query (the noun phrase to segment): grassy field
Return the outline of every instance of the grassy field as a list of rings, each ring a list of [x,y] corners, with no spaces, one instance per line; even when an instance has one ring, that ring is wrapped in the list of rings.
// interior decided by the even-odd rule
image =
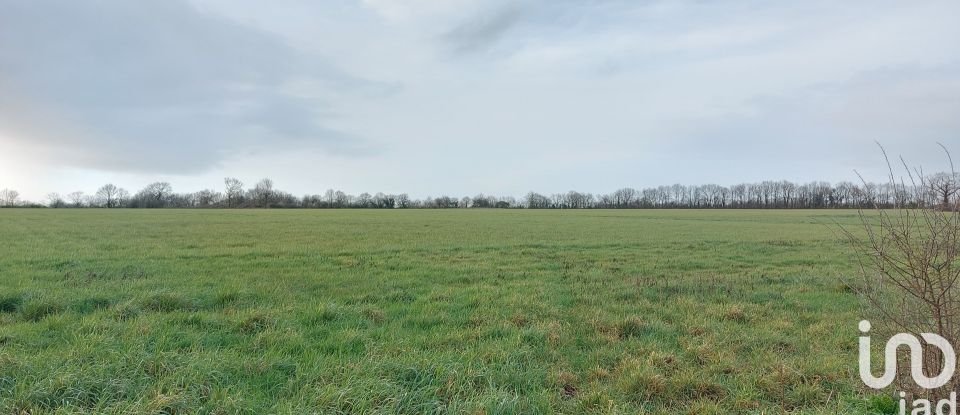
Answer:
[[[408,211],[306,210],[90,210],[0,210],[0,413],[488,413],[868,413],[856,372],[857,300],[839,279],[855,270],[830,222],[856,222],[854,211],[618,211],[412,210]]]

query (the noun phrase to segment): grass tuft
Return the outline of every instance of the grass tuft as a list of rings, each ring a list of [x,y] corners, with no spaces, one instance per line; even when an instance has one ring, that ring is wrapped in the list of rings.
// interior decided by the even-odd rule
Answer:
[[[267,316],[261,313],[256,313],[245,318],[239,323],[238,327],[241,332],[249,334],[256,333],[266,330],[274,326],[275,322]]]
[[[191,301],[171,293],[162,292],[150,295],[141,301],[141,305],[145,310],[168,313],[178,311],[190,311],[194,309],[194,303]]]
[[[896,414],[898,410],[897,401],[893,396],[886,394],[872,396],[868,401],[867,406],[871,414],[882,415],[891,415]]]
[[[222,309],[228,307],[232,306],[236,304],[240,301],[241,297],[238,292],[230,291],[232,292],[222,292],[217,294],[214,298],[212,302],[213,307]]]
[[[49,299],[33,299],[19,306],[19,311],[22,319],[28,321],[34,322],[39,321],[49,316],[61,313],[65,309],[61,304]]]
[[[740,305],[735,305],[727,309],[723,315],[723,318],[726,320],[735,322],[739,323],[743,323],[748,322],[749,318],[744,308]]]
[[[623,339],[642,336],[650,332],[650,328],[648,324],[638,317],[630,317],[620,322],[617,326],[618,336]]]
[[[111,314],[114,319],[119,321],[130,320],[140,315],[142,311],[139,305],[138,305],[132,301],[128,301],[121,303],[114,306]]]
[[[0,296],[0,312],[5,313],[12,313],[16,312],[22,303],[23,299],[22,295],[18,294],[8,294]]]
[[[92,297],[87,297],[73,303],[71,309],[80,314],[85,314],[97,311],[109,309],[113,303],[110,298],[99,296],[94,296]]]

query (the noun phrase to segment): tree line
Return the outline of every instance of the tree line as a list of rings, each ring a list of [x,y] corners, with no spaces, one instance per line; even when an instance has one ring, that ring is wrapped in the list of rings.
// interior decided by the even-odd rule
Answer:
[[[222,190],[207,189],[191,193],[176,193],[169,182],[154,182],[133,194],[113,184],[106,184],[90,195],[80,191],[64,194],[50,193],[45,203],[22,201],[17,190],[0,189],[0,207],[100,208],[360,208],[383,209],[412,208],[518,208],[541,209],[585,209],[600,208],[623,209],[667,208],[722,209],[726,208],[785,209],[854,208],[865,206],[891,207],[896,206],[955,206],[959,181],[956,173],[938,173],[923,178],[920,192],[907,189],[907,185],[894,183],[877,184],[866,182],[859,184],[844,181],[834,184],[821,181],[799,184],[784,180],[737,184],[730,186],[677,184],[639,189],[623,188],[608,194],[596,194],[573,191],[551,194],[531,192],[521,198],[482,195],[460,197],[444,196],[415,199],[405,194],[363,193],[355,195],[331,189],[322,194],[310,194],[299,197],[276,188],[272,180],[264,179],[247,188],[237,178],[225,178]]]

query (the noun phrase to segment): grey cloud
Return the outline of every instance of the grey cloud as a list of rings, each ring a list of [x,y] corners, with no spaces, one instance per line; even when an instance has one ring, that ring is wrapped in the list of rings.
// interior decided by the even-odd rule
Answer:
[[[519,47],[515,41],[526,36],[537,38],[549,39],[568,36],[575,32],[589,33],[635,23],[626,18],[629,14],[649,5],[621,0],[598,0],[590,2],[584,2],[576,0],[526,0],[517,2],[505,2],[495,1],[484,3],[484,7],[457,23],[441,35],[441,39],[450,51],[459,54],[467,54],[487,51],[501,44],[510,43],[511,48]]]
[[[806,179],[857,180],[853,169],[870,173],[870,180],[883,178],[881,155],[874,142],[878,142],[890,150],[893,156],[905,154],[910,164],[944,170],[946,161],[935,143],[941,142],[950,149],[960,148],[960,120],[954,115],[960,112],[960,78],[955,64],[925,69],[888,69],[867,72],[842,82],[821,83],[784,95],[766,95],[750,100],[752,114],[701,120],[689,120],[690,128],[676,134],[677,139],[659,144],[659,151],[675,154],[685,151],[691,166],[713,163],[725,165],[725,170],[738,172],[741,177],[769,178],[772,172],[789,178]]]
[[[483,51],[493,46],[516,25],[521,21],[526,11],[522,6],[511,4],[492,9],[459,23],[444,34],[443,38],[447,43],[452,51],[456,53],[469,53]]]
[[[242,152],[248,147],[268,148],[281,142],[334,152],[356,154],[365,146],[361,139],[325,126],[325,117],[329,117],[328,102],[339,94],[372,87],[369,82],[346,75],[322,59],[295,50],[278,37],[226,19],[203,13],[183,2],[174,0],[133,2],[118,0],[79,2],[68,0],[42,0],[26,2],[0,0],[0,96],[0,130],[45,149],[46,154],[67,163],[92,168],[170,173],[187,173],[205,170],[233,153]],[[304,79],[318,85],[321,92],[293,95],[289,86]]]

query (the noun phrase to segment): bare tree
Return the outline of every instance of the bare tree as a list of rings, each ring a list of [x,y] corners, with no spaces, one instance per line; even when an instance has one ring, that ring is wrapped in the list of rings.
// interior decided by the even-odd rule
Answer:
[[[167,182],[156,182],[148,185],[141,191],[142,195],[148,198],[151,203],[151,207],[164,207],[167,203],[169,198],[172,196],[173,192],[172,186]]]
[[[357,199],[357,203],[358,207],[365,208],[367,208],[371,206],[372,201],[372,197],[369,193],[365,192],[358,195]]]
[[[549,208],[550,203],[549,198],[541,194],[533,192],[529,192],[525,197],[525,203],[527,207],[531,209],[540,209]]]
[[[637,197],[637,190],[630,188],[623,188],[614,192],[613,196],[615,207],[620,208],[625,208],[631,206],[635,201]]]
[[[411,206],[411,202],[409,196],[405,193],[397,195],[396,202],[396,207],[399,208],[403,209],[408,208]]]
[[[938,204],[940,209],[949,210],[954,210],[956,204],[954,198],[960,188],[958,185],[958,178],[956,174],[943,172],[932,175],[925,179],[926,185],[929,189],[934,199],[934,203]]]
[[[860,222],[858,229],[841,228],[858,255],[863,280],[861,284],[851,284],[864,299],[868,311],[874,315],[875,327],[886,334],[897,332],[938,334],[952,344],[960,344],[960,279],[960,213],[929,204],[920,208],[899,202],[908,198],[895,197],[893,208],[886,209],[872,196],[866,196],[859,210]],[[947,195],[955,194],[956,188],[946,188],[945,181],[934,184],[919,171],[910,169],[901,158],[904,169],[903,176],[898,178],[888,160],[890,187],[896,192],[912,194],[915,200],[920,200],[929,189],[935,188]],[[928,392],[907,381],[900,383],[899,387],[918,395],[925,395],[939,399],[956,388],[956,383],[952,380],[942,388]],[[923,359],[925,368],[943,368],[943,355],[933,348],[924,348]],[[864,189],[871,188],[864,182]]]
[[[548,196],[531,192],[518,202],[512,198],[480,194],[476,196],[459,198],[446,196],[414,200],[405,195],[363,193],[355,196],[331,189],[321,196],[308,194],[302,198],[297,198],[288,193],[275,189],[272,180],[264,179],[245,192],[242,182],[234,178],[224,178],[226,193],[208,190],[192,193],[175,193],[168,182],[156,182],[147,186],[131,198],[122,188],[103,188],[92,198],[80,192],[69,193],[66,198],[72,207],[93,206],[124,207],[170,207],[177,208],[203,206],[301,208],[380,208],[403,207],[466,208],[471,207],[504,208],[512,207],[589,209],[596,208],[773,208],[847,208],[870,204],[886,208],[896,206],[934,206],[942,210],[956,210],[960,201],[960,176],[952,173],[939,173],[922,177],[924,192],[911,192],[890,183],[878,184],[864,181],[860,186],[846,181],[832,185],[825,182],[795,183],[784,180],[737,184],[727,187],[714,184],[696,185],[677,184],[639,189],[626,187],[606,194],[581,193],[573,190]],[[0,196],[0,205],[23,205],[13,197],[17,193],[6,189]]]
[[[323,197],[323,201],[324,201],[327,207],[335,207],[336,199],[336,192],[332,189],[328,189],[325,193]]]
[[[206,189],[198,192],[193,195],[193,206],[202,207],[213,207],[220,203],[222,196],[221,194],[211,189]]]
[[[6,189],[0,190],[0,206],[9,207],[16,206],[19,202],[19,192],[15,190],[4,188]]]
[[[121,189],[112,184],[106,184],[96,191],[96,199],[101,206],[109,208],[119,207],[119,198],[121,195]]]
[[[126,190],[122,188],[118,188],[117,190],[115,207],[128,207],[127,205],[130,199],[130,193]]]
[[[337,190],[334,194],[334,207],[347,207],[350,203],[350,196],[343,191]]]
[[[47,199],[48,201],[47,205],[52,208],[63,208],[66,204],[64,200],[59,193],[54,192],[47,195]]]
[[[270,207],[272,200],[274,196],[273,183],[269,178],[265,178],[258,182],[250,192],[252,198],[256,204],[256,206],[266,208]]]
[[[73,207],[77,208],[82,207],[85,200],[85,194],[81,191],[75,191],[67,195],[67,197],[70,201]]]
[[[236,207],[240,205],[240,202],[243,196],[243,184],[239,179],[228,177],[224,179],[225,189],[225,195],[227,203],[227,207]]]

